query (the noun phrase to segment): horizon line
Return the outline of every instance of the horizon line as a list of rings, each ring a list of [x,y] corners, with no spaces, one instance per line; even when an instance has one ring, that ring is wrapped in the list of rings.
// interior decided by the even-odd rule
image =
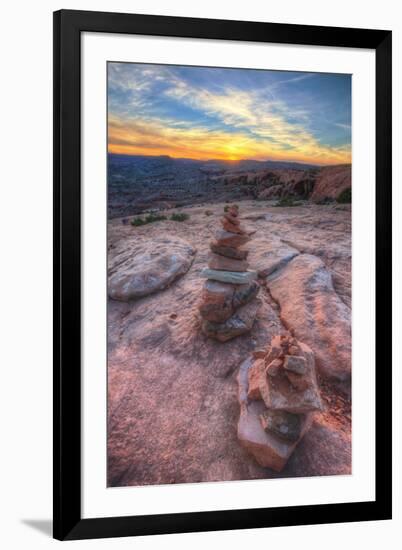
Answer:
[[[194,157],[178,157],[166,154],[157,155],[121,153],[111,151],[107,151],[107,155],[114,155],[132,157],[166,158],[178,160],[191,160],[201,162],[211,162],[238,163],[248,161],[256,162],[260,163],[269,162],[275,163],[296,164],[321,167],[330,166],[351,165],[353,162],[327,163],[322,163],[322,164],[310,162],[304,162],[297,160],[289,160],[255,159],[246,157],[241,159],[225,159],[213,158],[205,159]]]

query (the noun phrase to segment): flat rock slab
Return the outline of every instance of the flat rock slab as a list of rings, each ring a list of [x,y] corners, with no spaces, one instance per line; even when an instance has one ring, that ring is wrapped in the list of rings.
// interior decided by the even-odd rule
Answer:
[[[124,245],[109,251],[109,268],[108,293],[110,298],[120,301],[127,301],[140,298],[166,288],[178,278],[188,271],[193,261],[196,250],[186,241],[178,237],[167,236],[162,238],[138,240],[134,238],[125,240]]]
[[[256,239],[253,243],[253,249],[250,253],[249,258],[250,263],[253,269],[255,269],[260,277],[266,277],[283,267],[295,257],[299,254],[298,250],[284,243],[279,239],[275,237],[262,240]]]
[[[252,359],[250,358],[241,364],[238,375],[238,397],[240,405],[240,414],[237,431],[238,438],[243,447],[247,449],[261,466],[270,468],[278,472],[282,470],[301,439],[310,428],[313,420],[312,414],[307,414],[303,419],[299,439],[294,442],[286,441],[264,431],[261,422],[260,417],[266,409],[265,405],[263,401],[249,401],[247,397],[248,389],[248,372],[253,363]]]
[[[249,283],[253,281],[258,278],[257,272],[253,271],[238,272],[224,271],[217,270],[205,268],[201,271],[201,276],[205,278],[222,282],[226,283],[239,284],[245,284]]]
[[[225,342],[250,331],[251,330],[261,303],[257,298],[251,302],[244,305],[237,310],[229,319],[224,322],[220,323],[209,321],[203,321],[202,326],[202,330],[204,334],[221,342]]]
[[[218,270],[240,272],[244,272],[248,270],[249,265],[247,261],[243,260],[230,258],[222,256],[217,254],[211,253],[208,265],[209,268],[213,270]]]
[[[318,370],[326,377],[342,383],[349,383],[351,375],[351,310],[339,297],[334,289],[331,275],[321,260],[315,256],[307,254],[301,254],[292,260],[281,270],[272,274],[266,281],[272,296],[280,304],[280,316],[287,327],[293,331],[295,337],[309,345],[314,353]]]

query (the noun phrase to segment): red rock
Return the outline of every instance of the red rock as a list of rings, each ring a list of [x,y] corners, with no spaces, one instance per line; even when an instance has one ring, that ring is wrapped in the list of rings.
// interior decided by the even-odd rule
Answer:
[[[267,350],[265,349],[257,349],[252,352],[253,357],[256,359],[265,359],[265,357],[267,354]]]
[[[308,383],[307,387],[299,390],[292,385],[287,375],[289,371],[282,368],[278,369],[275,377],[266,375],[260,378],[260,392],[267,408],[275,410],[280,410],[298,414],[322,410],[323,407],[316,378],[314,356],[310,348],[304,344],[300,343],[301,350],[306,361],[306,373],[299,376],[304,378]],[[271,369],[269,367],[267,375]]]
[[[210,244],[210,249],[215,253],[219,255],[231,258],[238,259],[246,259],[248,255],[249,251],[231,247],[223,245],[220,245],[213,240]]]
[[[266,409],[260,416],[261,424],[265,432],[270,433],[278,437],[287,441],[294,442],[298,441],[300,439],[302,426],[304,419],[304,415],[296,415],[292,413],[288,413],[287,411],[274,411]]]
[[[265,368],[265,364],[263,359],[259,359],[256,361],[254,361],[252,365],[248,371],[248,399],[253,400],[262,400],[259,386],[260,384],[260,378],[264,373]]]
[[[234,217],[238,217],[239,209],[237,205],[233,205],[229,207],[228,206],[227,213]]]
[[[232,302],[235,289],[234,285],[209,280],[205,283],[202,295],[202,301],[199,307],[200,315],[206,320],[218,322],[223,322],[231,316],[233,312]]]
[[[233,233],[244,234],[246,233],[240,225],[236,225],[232,223],[225,218],[222,218],[221,221],[222,227],[223,225],[224,230]]]
[[[216,241],[218,246],[226,246],[234,248],[241,246],[249,242],[250,238],[248,235],[242,235],[225,231],[226,230],[218,230],[215,236]]]
[[[261,304],[259,300],[255,300],[242,306],[227,320],[221,323],[213,322],[204,320],[202,324],[202,330],[206,336],[213,338],[221,342],[225,342],[233,338],[246,333],[252,329],[258,310]]]
[[[249,265],[247,261],[242,260],[234,259],[218,255],[212,253],[208,264],[209,268],[217,270],[228,271],[242,272],[247,271]]]
[[[296,442],[287,441],[270,433],[266,433],[261,425],[260,416],[266,409],[264,402],[260,400],[255,400],[249,401],[247,397],[248,389],[248,371],[252,364],[252,360],[248,359],[240,366],[238,377],[238,392],[240,407],[240,414],[237,431],[238,438],[243,447],[251,453],[259,464],[264,467],[268,467],[278,472],[282,470],[301,439],[311,427],[313,420],[313,414],[305,414],[300,431],[300,437]]]
[[[299,375],[304,375],[307,371],[307,367],[305,358],[301,356],[291,355],[286,355],[284,359],[284,365],[283,365],[285,369]]]
[[[318,371],[325,377],[341,383],[346,389],[350,387],[351,369],[351,310],[340,298],[334,288],[331,274],[322,260],[316,256],[308,254],[300,254],[292,260],[281,270],[272,274],[268,279],[268,287],[273,298],[280,304],[282,320],[293,332],[297,339],[309,345],[314,352]]]
[[[240,220],[238,217],[232,216],[232,215],[228,213],[224,213],[224,218],[225,218],[231,223],[235,225],[239,225],[240,224]]]

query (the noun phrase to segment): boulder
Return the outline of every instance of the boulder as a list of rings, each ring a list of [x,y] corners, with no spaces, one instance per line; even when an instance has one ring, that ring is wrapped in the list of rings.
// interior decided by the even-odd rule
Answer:
[[[257,273],[254,271],[238,272],[222,271],[205,268],[201,271],[201,276],[209,279],[226,283],[237,284],[246,284],[251,282],[257,279]]]
[[[292,260],[280,271],[274,273],[266,279],[271,295],[280,304],[282,320],[293,333],[296,338],[309,345],[315,354],[317,367],[322,375],[339,382],[345,383],[349,386],[351,374],[351,310],[339,297],[334,289],[331,275],[322,261],[318,257],[307,254],[300,254]]]
[[[247,333],[252,329],[260,304],[259,300],[255,300],[242,306],[228,319],[224,322],[220,323],[204,320],[202,324],[202,330],[206,336],[213,338],[221,342],[225,342],[237,336]]]
[[[125,240],[123,245],[109,251],[108,290],[109,297],[115,300],[126,301],[140,298],[164,289],[170,285],[178,278],[188,271],[193,261],[196,250],[186,241],[177,237],[167,236],[159,239],[146,239],[140,240],[136,238],[129,241]]]

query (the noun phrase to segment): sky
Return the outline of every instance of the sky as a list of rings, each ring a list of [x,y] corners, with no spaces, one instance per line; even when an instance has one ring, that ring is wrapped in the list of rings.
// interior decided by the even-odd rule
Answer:
[[[167,155],[178,158],[238,160],[245,159],[293,161],[325,165],[351,162],[351,75],[240,69],[236,69],[108,62],[108,150],[112,153],[131,155]]]

